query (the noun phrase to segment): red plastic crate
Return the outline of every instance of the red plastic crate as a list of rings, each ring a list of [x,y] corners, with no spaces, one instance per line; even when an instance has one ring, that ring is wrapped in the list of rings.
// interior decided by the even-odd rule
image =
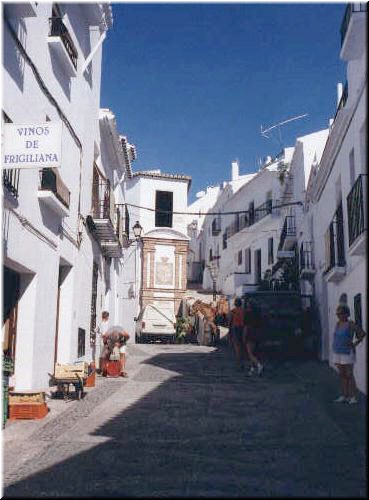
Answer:
[[[9,415],[8,417],[10,420],[15,419],[40,419],[45,417],[48,413],[48,408],[46,403],[32,404],[22,403],[18,403],[20,404],[14,403],[16,404],[9,404]]]
[[[84,382],[84,387],[95,387],[96,373],[97,372],[92,372],[87,378],[85,384]]]
[[[108,361],[107,364],[107,376],[110,377],[120,377],[121,365],[120,361]]]

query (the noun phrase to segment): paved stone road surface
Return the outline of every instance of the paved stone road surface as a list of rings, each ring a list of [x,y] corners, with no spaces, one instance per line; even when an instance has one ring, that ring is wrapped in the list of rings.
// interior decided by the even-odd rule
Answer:
[[[338,388],[335,372],[324,363],[316,361],[269,361],[261,377],[250,377],[236,369],[230,347],[225,343],[218,348],[153,344],[129,346],[127,367],[130,375],[129,379],[98,379],[97,384],[81,402],[50,401],[50,414],[41,421],[10,422],[3,433],[4,451],[4,497],[10,497],[210,497],[341,496],[366,497],[366,402],[363,396],[357,406],[332,404]]]

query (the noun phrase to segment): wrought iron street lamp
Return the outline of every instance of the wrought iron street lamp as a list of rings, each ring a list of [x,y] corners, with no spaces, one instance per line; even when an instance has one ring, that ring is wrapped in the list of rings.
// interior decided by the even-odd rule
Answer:
[[[136,222],[132,229],[136,240],[139,240],[141,236],[142,231],[143,229],[139,222],[140,221],[136,221]]]

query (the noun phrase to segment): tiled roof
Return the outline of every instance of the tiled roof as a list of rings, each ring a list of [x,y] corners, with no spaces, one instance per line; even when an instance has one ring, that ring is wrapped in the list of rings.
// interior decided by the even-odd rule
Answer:
[[[190,185],[192,180],[191,176],[189,176],[178,174],[171,174],[163,173],[155,171],[138,171],[133,173],[133,177],[137,177],[142,176],[140,177],[158,178],[171,179],[176,180],[180,180],[188,182],[190,187]]]

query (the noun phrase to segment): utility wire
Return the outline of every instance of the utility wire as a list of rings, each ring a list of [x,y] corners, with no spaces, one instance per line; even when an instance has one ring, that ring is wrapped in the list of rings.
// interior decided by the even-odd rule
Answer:
[[[230,211],[224,212],[182,212],[178,211],[166,210],[156,208],[146,207],[128,203],[122,203],[116,205],[124,205],[144,210],[168,214],[183,215],[196,215],[200,216],[215,215],[221,215],[244,214],[249,213],[249,210]],[[274,209],[282,208],[288,206],[295,206],[297,205],[302,206],[304,202],[299,201],[293,202],[276,205],[268,208],[271,212]],[[262,208],[255,208],[252,212],[262,211],[266,211],[266,207]]]

